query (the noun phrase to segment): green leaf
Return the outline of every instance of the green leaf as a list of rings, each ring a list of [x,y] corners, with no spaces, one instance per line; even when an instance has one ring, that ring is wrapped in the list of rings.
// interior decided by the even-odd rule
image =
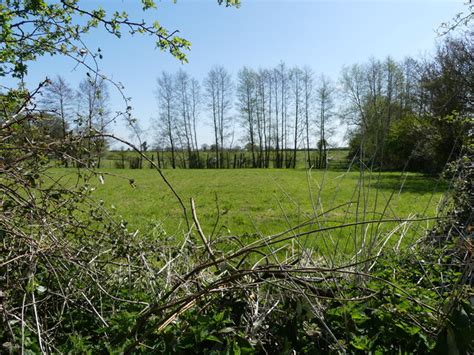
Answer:
[[[213,335],[208,335],[205,339],[205,340],[217,342],[222,344],[222,341],[217,337]]]
[[[231,333],[235,332],[235,329],[231,327],[224,327],[226,328],[221,328],[223,329],[219,330],[219,333],[224,333],[222,334]]]
[[[363,336],[360,337],[356,336],[350,342],[352,346],[359,350],[366,350],[370,349],[370,341],[367,337]]]

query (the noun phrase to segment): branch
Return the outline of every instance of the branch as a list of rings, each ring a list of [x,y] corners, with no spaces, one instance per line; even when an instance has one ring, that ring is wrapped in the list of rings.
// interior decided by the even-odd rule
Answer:
[[[208,253],[211,259],[215,262],[216,258],[203,232],[198,219],[196,212],[194,200],[193,198],[190,199],[191,203],[192,213],[193,220],[196,226],[197,231],[202,241],[205,246]]]

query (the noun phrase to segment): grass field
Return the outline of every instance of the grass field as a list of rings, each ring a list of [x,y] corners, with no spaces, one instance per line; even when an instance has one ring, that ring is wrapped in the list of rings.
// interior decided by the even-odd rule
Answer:
[[[231,235],[254,234],[267,235],[283,231],[313,218],[313,223],[305,229],[364,220],[372,220],[382,218],[386,219],[419,216],[434,216],[444,187],[435,180],[416,174],[388,173],[365,175],[361,185],[359,172],[317,171],[308,172],[302,169],[272,169],[200,170],[179,169],[163,171],[188,207],[189,199],[194,198],[203,230],[208,235]],[[104,201],[105,206],[114,208],[117,214],[129,223],[130,230],[148,231],[151,225],[159,223],[168,234],[182,236],[185,225],[182,212],[176,199],[165,185],[157,172],[151,169],[134,170],[124,169],[103,169],[104,184],[98,178],[94,178],[96,189],[93,194],[94,198]],[[55,177],[62,175],[73,180],[73,169],[55,169],[51,171]],[[357,231],[359,235],[374,232],[374,225]],[[394,227],[396,223],[386,223],[378,231],[386,231]],[[315,220],[313,216],[346,204]],[[424,229],[415,227],[410,237],[418,236]],[[340,236],[341,232],[335,232],[329,237]],[[420,226],[426,226],[426,222],[420,222]]]

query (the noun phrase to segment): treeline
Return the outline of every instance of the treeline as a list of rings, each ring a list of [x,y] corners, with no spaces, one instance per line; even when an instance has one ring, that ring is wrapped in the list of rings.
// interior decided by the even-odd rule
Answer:
[[[150,168],[154,169],[155,165],[159,168],[172,168],[173,161],[170,150],[150,149],[146,145],[140,154],[130,149],[110,150],[102,160],[101,166],[105,168],[109,167],[123,169],[135,169]],[[231,150],[225,149],[220,152],[222,160],[221,168],[229,169],[252,168],[253,164],[251,152],[243,148],[238,147]],[[348,148],[330,148],[327,152],[327,165],[328,169],[337,170],[347,170],[351,162],[347,159],[348,153]],[[199,150],[200,168],[209,169],[217,168],[216,152],[213,145],[203,144]],[[180,169],[189,167],[188,156],[187,150],[175,150],[175,168]],[[307,154],[307,150],[298,150],[296,157],[296,168],[305,168],[307,164],[306,158]],[[274,166],[274,153],[270,151],[270,166]],[[310,154],[314,156],[318,156],[319,152],[311,149]],[[287,151],[288,156],[294,152]]]
[[[288,68],[283,62],[274,68],[257,70],[245,67],[240,70],[234,82],[224,67],[216,67],[210,70],[203,83],[203,91],[197,81],[181,69],[175,75],[163,72],[158,80],[157,95],[159,109],[158,130],[158,146],[171,151],[171,166],[176,167],[176,151],[187,151],[189,168],[209,166],[201,157],[196,132],[201,112],[206,112],[212,125],[214,141],[210,149],[215,152],[215,167],[226,167],[225,152],[234,148],[236,132],[240,133],[242,143],[250,155],[251,167],[295,168],[298,149],[306,152],[304,159],[307,167],[326,168],[328,141],[333,131],[330,124],[336,117],[349,124],[350,157],[357,164],[364,164],[380,169],[405,169],[430,173],[439,172],[445,164],[456,157],[466,142],[472,117],[473,63],[472,32],[463,37],[447,39],[439,45],[433,58],[418,60],[410,57],[398,63],[389,57],[384,60],[371,59],[367,62],[343,68],[337,87],[333,82],[324,76],[316,78],[311,68]],[[236,107],[238,117],[232,117],[231,107]]]
[[[448,38],[437,47],[434,57],[430,59],[418,60],[408,58],[398,64],[389,58],[384,61],[371,60],[367,63],[354,65],[343,70],[341,78],[343,105],[341,109],[341,116],[354,127],[350,133],[350,156],[365,164],[384,169],[405,169],[433,173],[441,171],[446,164],[458,156],[472,134],[474,74],[474,51],[472,31],[459,39]]]
[[[166,157],[168,164],[161,160],[162,165],[174,168],[227,168],[231,167],[278,168],[294,168],[298,165],[317,168],[327,168],[329,143],[335,131],[335,123],[343,122],[348,124],[349,158],[356,164],[362,164],[376,169],[417,171],[431,173],[439,172],[447,162],[456,158],[469,137],[473,111],[473,49],[472,31],[460,37],[448,38],[439,44],[432,58],[417,59],[411,58],[398,62],[389,57],[383,60],[372,59],[365,63],[344,67],[337,83],[322,75],[316,76],[310,67],[289,67],[282,63],[273,68],[263,69],[242,68],[234,80],[224,67],[213,67],[201,83],[183,70],[173,73],[162,72],[157,79],[156,97],[158,106],[158,115],[150,131],[154,133],[154,146],[150,147],[145,140],[140,139],[140,150],[156,150],[158,156]],[[66,138],[77,133],[90,138],[82,139],[80,158],[98,167],[107,148],[107,140],[97,137],[106,132],[108,124],[114,120],[108,109],[108,93],[105,81],[99,77],[85,79],[75,91],[60,76],[49,84],[40,106],[50,120],[51,133]],[[198,131],[202,131],[204,124],[212,127],[212,144],[198,143]]]
[[[24,138],[18,138],[35,142],[41,142],[49,147],[48,157],[60,161],[63,166],[75,166],[100,167],[102,159],[108,148],[108,143],[104,135],[110,125],[116,117],[111,114],[109,93],[107,82],[98,75],[89,75],[80,82],[77,88],[73,88],[63,77],[59,76],[54,79],[46,79],[35,92],[41,93],[28,113],[23,113],[21,102],[30,94],[25,90],[14,90],[5,95],[0,94],[0,106],[6,115],[12,115],[16,112],[22,126],[18,136]],[[15,154],[15,150],[8,150],[8,145],[14,146],[19,143],[10,139],[4,141],[2,156],[5,160],[18,158]]]
[[[216,67],[210,70],[203,83],[203,90],[196,80],[182,70],[173,75],[165,72],[158,78],[157,96],[159,111],[159,118],[157,122],[158,146],[171,152],[171,166],[176,167],[176,151],[187,151],[188,168],[207,167],[210,163],[199,154],[204,150],[215,151],[214,164],[216,168],[229,167],[228,151],[240,150],[239,142],[243,144],[245,149],[250,155],[250,163],[246,162],[246,166],[262,168],[295,168],[298,150],[305,150],[305,161],[307,166],[326,167],[328,147],[326,133],[331,130],[328,124],[334,115],[335,85],[323,75],[316,81],[312,70],[307,67],[289,68],[282,62],[276,68],[255,70],[245,67],[238,73],[237,82],[233,82],[230,74],[222,67]],[[203,111],[207,113],[213,129],[213,142],[211,146],[198,146],[196,130],[200,115]],[[237,109],[238,117],[232,117],[232,106]],[[236,143],[236,135],[243,137]],[[316,146],[318,153],[313,153]]]

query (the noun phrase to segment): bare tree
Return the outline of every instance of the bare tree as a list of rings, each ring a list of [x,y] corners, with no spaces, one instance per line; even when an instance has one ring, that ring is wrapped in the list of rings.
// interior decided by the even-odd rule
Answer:
[[[238,85],[237,90],[238,108],[241,114],[243,126],[246,131],[246,136],[252,157],[252,167],[256,167],[255,144],[256,113],[257,109],[256,100],[256,76],[255,72],[245,66],[238,74]]]
[[[291,87],[291,92],[294,106],[293,111],[294,118],[293,125],[293,155],[289,162],[287,167],[292,166],[292,168],[296,168],[297,153],[298,145],[298,141],[300,134],[300,118],[301,110],[302,102],[301,104],[303,89],[303,73],[300,69],[296,67],[291,70],[289,74],[290,81]]]
[[[335,90],[333,85],[328,78],[322,75],[319,81],[319,85],[316,91],[317,103],[319,110],[319,131],[318,152],[319,150],[317,167],[322,169],[327,167],[327,139],[328,123],[332,115],[332,111],[334,107],[334,102],[333,97]]]
[[[403,90],[400,96],[401,103],[400,105],[402,110],[416,112],[420,115],[423,113],[420,104],[421,100],[418,99],[422,97],[421,91],[422,89],[420,84],[421,76],[420,63],[416,60],[410,57],[406,57],[401,64],[401,69],[403,73]]]
[[[188,164],[189,167],[194,167],[193,156],[194,150],[193,127],[191,113],[190,91],[191,79],[187,73],[180,69],[175,76],[175,90],[177,109],[179,113],[179,118],[178,125],[179,129],[177,133],[183,141],[186,147]]]
[[[308,66],[304,66],[302,75],[303,87],[303,103],[305,131],[306,149],[306,158],[309,169],[312,166],[311,153],[310,136],[311,138],[311,113],[313,112],[314,100],[314,75],[312,70]]]
[[[223,67],[214,67],[208,74],[204,82],[208,107],[212,114],[213,120],[217,166],[218,168],[223,166],[223,156],[222,151],[224,147],[224,142],[229,125],[228,118],[228,111],[230,110],[232,102],[232,83],[230,75]]]
[[[79,109],[77,122],[79,126],[79,130],[88,137],[86,141],[86,153],[88,157],[87,162],[89,166],[92,164],[92,157],[95,155],[97,159],[97,167],[100,167],[101,159],[107,144],[106,140],[101,136],[105,133],[107,127],[114,119],[110,117],[110,113],[108,106],[110,98],[107,85],[104,79],[96,75],[94,79],[90,77],[80,82],[78,93],[78,105]],[[93,136],[97,136],[97,138],[90,138]]]
[[[43,110],[56,116],[61,120],[62,137],[63,141],[66,137],[68,128],[73,119],[74,102],[76,98],[72,89],[63,77],[57,75],[56,79],[50,80],[48,84],[45,88],[43,99],[41,101],[41,105]],[[65,158],[63,162],[66,168],[68,166],[68,162]]]
[[[276,129],[277,141],[279,148],[276,157],[276,167],[282,168],[285,165],[287,165],[287,139],[288,131],[287,122],[289,99],[289,86],[288,71],[285,64],[282,62],[274,69],[275,85],[275,101],[276,109],[275,113],[276,117],[276,124],[280,127]]]
[[[352,143],[358,145],[357,151],[360,161],[364,160],[365,142],[366,133],[370,125],[369,113],[367,111],[366,101],[368,94],[368,86],[363,65],[355,64],[350,67],[344,67],[342,73],[340,81],[342,90],[341,91],[342,95],[341,118],[351,126],[351,134],[360,137],[357,139],[351,139]]]
[[[262,101],[262,105],[266,105],[265,127],[264,126],[265,138],[265,156],[266,154],[265,163],[265,167],[268,168],[270,160],[270,153],[272,149],[273,141],[272,142],[273,119],[273,109],[272,100],[273,86],[274,82],[271,70],[265,70],[261,75],[263,81],[263,85],[266,90],[266,95],[267,99]]]
[[[271,91],[272,95],[274,104],[274,126],[273,135],[275,143],[275,160],[274,167],[279,168],[281,167],[280,162],[280,156],[282,148],[280,139],[279,126],[280,128],[279,119],[280,102],[279,99],[279,91],[281,84],[280,78],[277,69],[272,70],[272,81],[273,85],[272,86],[273,90]]]
[[[62,123],[62,129],[63,137],[66,136],[68,126],[72,119],[75,98],[74,91],[62,76],[57,76],[56,79],[50,80],[48,84],[45,88],[44,96],[41,102],[44,110],[54,114],[60,118]]]
[[[147,143],[144,139],[146,132],[142,127],[140,123],[137,119],[131,118],[127,120],[128,127],[130,130],[130,135],[129,137],[131,141],[135,141],[136,146],[139,147],[141,152],[146,151],[147,149]],[[139,156],[135,158],[137,163],[131,165],[137,168],[143,168],[143,155],[139,153]],[[124,164],[121,165],[124,166]]]
[[[190,84],[190,113],[192,124],[192,137],[194,144],[197,163],[197,167],[202,167],[200,158],[199,153],[199,147],[197,137],[197,129],[196,129],[200,111],[201,103],[201,88],[199,83],[196,79],[192,78]]]
[[[269,75],[267,70],[260,69],[259,71],[255,73],[256,99],[256,119],[258,139],[259,140],[258,147],[259,150],[257,162],[258,167],[268,167],[269,138],[270,136],[268,131],[269,123],[267,113],[267,100],[269,99],[270,91],[268,87],[268,79]]]
[[[159,113],[159,133],[165,141],[166,145],[170,147],[171,155],[171,165],[174,170],[176,167],[176,125],[175,106],[174,85],[172,76],[166,72],[162,72],[160,77],[157,80],[157,86],[156,95]]]

